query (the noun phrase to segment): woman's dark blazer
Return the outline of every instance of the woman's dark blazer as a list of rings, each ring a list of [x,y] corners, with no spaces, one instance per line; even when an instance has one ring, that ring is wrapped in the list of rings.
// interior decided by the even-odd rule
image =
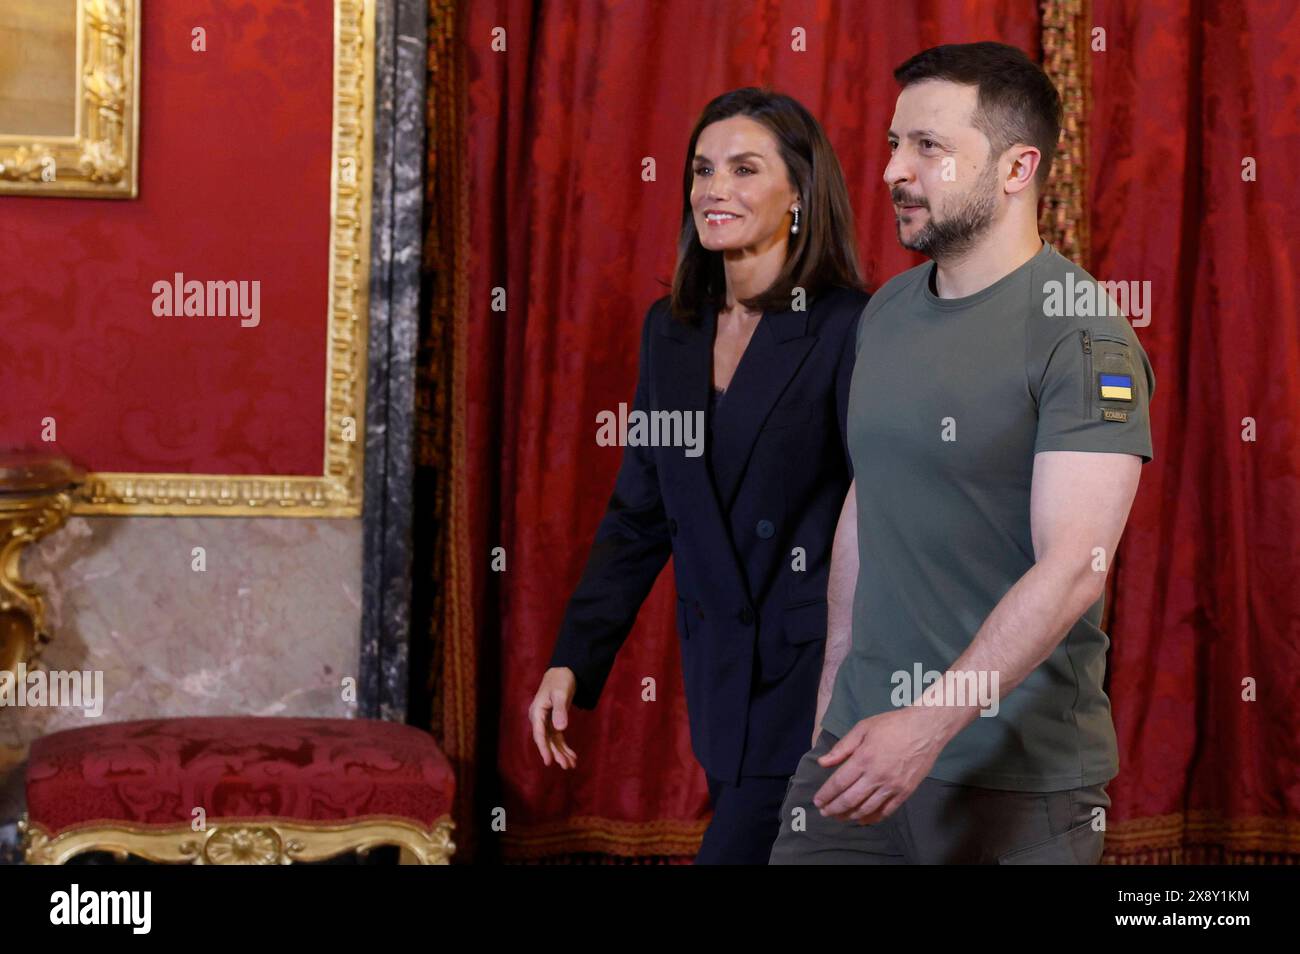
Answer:
[[[789,776],[810,744],[827,624],[827,583],[833,537],[851,477],[846,437],[846,412],[859,319],[869,295],[837,287],[816,298],[804,311],[767,312],[761,317],[716,414],[716,486],[710,478],[708,450],[691,458],[682,447],[625,447],[614,490],[595,537],[583,575],[568,604],[550,666],[568,666],[576,676],[575,706],[593,709],[619,650],[669,555],[674,556],[678,628],[693,751],[709,777],[734,783],[741,775]],[[696,326],[671,317],[666,296],[651,305],[643,325],[634,410],[707,411],[717,309],[705,307]]]

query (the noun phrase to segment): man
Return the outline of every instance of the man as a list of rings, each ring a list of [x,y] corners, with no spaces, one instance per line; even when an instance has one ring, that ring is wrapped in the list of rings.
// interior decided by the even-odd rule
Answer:
[[[1040,240],[1036,212],[1060,131],[1060,99],[1047,76],[1020,51],[998,43],[939,46],[920,53],[894,71],[901,88],[889,136],[892,157],[884,174],[895,206],[899,241],[933,259],[886,282],[862,313],[848,409],[848,437],[855,477],[837,525],[829,584],[829,631],[814,741],[788,786],[771,863],[1095,863],[1102,853],[1107,783],[1118,771],[1116,741],[1103,684],[1107,636],[1099,629],[1105,578],[1136,492],[1141,464],[1152,456],[1147,409],[1155,378],[1131,327],[1092,278]]]

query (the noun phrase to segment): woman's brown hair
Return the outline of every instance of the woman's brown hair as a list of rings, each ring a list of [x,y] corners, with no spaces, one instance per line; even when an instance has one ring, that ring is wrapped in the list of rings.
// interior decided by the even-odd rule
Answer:
[[[795,287],[802,288],[810,301],[832,286],[864,288],[858,262],[852,209],[840,164],[820,124],[800,103],[785,94],[749,86],[723,93],[706,105],[689,138],[683,180],[683,212],[671,297],[672,313],[680,319],[695,322],[702,304],[724,305],[725,281],[722,253],[705,249],[699,240],[690,200],[697,141],[702,130],[713,123],[741,114],[760,123],[772,133],[794,188],[800,196],[801,220],[799,232],[788,237],[786,263],[772,284],[759,295],[740,301],[749,310],[788,310]]]

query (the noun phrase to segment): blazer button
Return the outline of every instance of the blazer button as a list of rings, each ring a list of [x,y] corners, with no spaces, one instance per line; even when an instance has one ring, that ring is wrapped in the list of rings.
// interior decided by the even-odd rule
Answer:
[[[676,519],[669,519],[669,525],[670,535],[677,536],[678,529],[678,525]]]
[[[751,608],[747,606],[742,608],[738,615],[738,618],[741,623],[745,625],[749,625],[753,623],[754,619],[754,614]]]
[[[774,534],[775,530],[774,525],[770,520],[762,519],[756,525],[756,532],[759,537],[765,539],[771,538]]]

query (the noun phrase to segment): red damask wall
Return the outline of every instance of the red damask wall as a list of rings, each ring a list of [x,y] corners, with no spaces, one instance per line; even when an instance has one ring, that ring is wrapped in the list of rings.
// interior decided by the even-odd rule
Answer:
[[[191,0],[143,5],[138,200],[53,199],[0,196],[0,447],[42,446],[42,418],[55,418],[57,450],[94,471],[307,475],[322,473],[329,254],[333,20],[331,0]],[[260,282],[260,322],[245,328],[238,317],[156,317],[152,284],[172,280],[177,271],[187,279]],[[207,52],[192,51],[192,30],[205,28]]]

